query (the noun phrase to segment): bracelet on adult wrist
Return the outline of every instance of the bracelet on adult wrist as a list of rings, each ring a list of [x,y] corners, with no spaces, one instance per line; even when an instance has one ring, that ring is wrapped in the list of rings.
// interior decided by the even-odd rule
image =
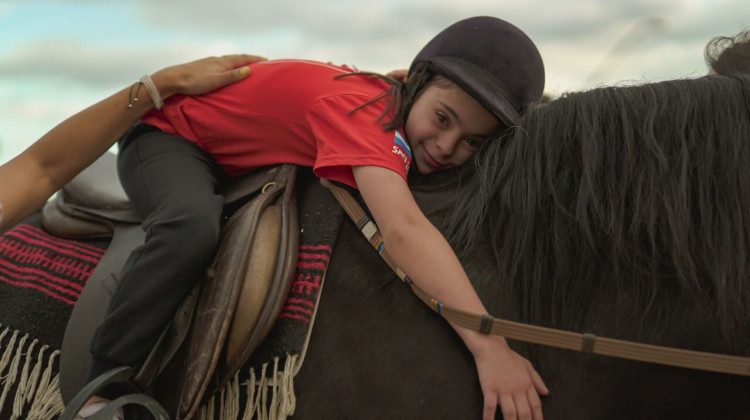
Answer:
[[[140,81],[145,87],[153,103],[155,108],[158,110],[162,108],[164,103],[155,85],[149,75],[145,75],[141,77]]]
[[[140,89],[143,84],[143,83],[139,81],[137,82],[136,82],[130,87],[128,97],[128,109],[132,109],[134,105],[134,103],[137,103],[139,99],[138,100],[138,95],[140,91]],[[134,90],[135,87],[135,94],[133,94]]]

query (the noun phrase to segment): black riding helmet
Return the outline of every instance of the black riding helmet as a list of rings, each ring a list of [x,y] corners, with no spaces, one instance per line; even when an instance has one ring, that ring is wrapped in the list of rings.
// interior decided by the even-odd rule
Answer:
[[[481,16],[465,19],[451,25],[439,33],[419,52],[409,68],[409,74],[413,74],[427,67],[435,73],[447,78],[467,92],[497,118],[509,126],[516,125],[520,117],[530,104],[539,102],[543,93],[545,76],[542,58],[535,45],[527,35],[514,25],[494,17]]]

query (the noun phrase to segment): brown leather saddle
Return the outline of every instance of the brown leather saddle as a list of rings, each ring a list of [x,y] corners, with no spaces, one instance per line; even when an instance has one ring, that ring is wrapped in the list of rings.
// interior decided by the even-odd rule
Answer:
[[[288,292],[294,272],[299,238],[295,182],[297,168],[292,165],[280,165],[259,170],[237,179],[223,191],[226,212],[231,215],[223,226],[221,242],[214,261],[204,280],[183,303],[142,366],[131,372],[119,372],[98,382],[105,385],[125,377],[134,391],[149,392],[174,419],[189,419],[195,415],[204,396],[224,386],[244,364],[270,330]],[[82,389],[91,360],[89,345],[94,332],[104,315],[110,298],[117,286],[118,273],[132,249],[144,242],[144,232],[116,176],[114,155],[107,153],[62,189],[43,209],[42,223],[50,233],[66,238],[113,237],[109,247],[89,279],[74,308],[63,339],[60,363],[61,393],[67,408],[60,419],[73,416],[94,391]],[[121,404],[138,403],[142,396],[122,400]]]

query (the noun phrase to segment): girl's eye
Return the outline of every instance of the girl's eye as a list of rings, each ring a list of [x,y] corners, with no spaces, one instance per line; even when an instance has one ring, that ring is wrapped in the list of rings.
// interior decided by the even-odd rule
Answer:
[[[487,139],[486,139],[482,137],[465,137],[464,142],[468,147],[470,150],[475,151],[481,147]]]
[[[482,140],[476,138],[470,137],[463,139],[470,148],[475,149],[479,148],[482,144]]]
[[[447,118],[446,116],[440,113],[436,113],[437,118],[440,124],[446,124],[448,119]]]

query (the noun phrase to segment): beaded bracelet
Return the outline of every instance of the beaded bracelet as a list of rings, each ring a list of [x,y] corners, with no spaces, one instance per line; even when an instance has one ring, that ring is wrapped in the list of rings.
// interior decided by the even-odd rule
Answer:
[[[129,92],[128,107],[128,109],[132,109],[134,103],[138,102],[138,94],[143,83],[139,81],[131,85]],[[133,90],[136,86],[135,95],[133,95]]]

